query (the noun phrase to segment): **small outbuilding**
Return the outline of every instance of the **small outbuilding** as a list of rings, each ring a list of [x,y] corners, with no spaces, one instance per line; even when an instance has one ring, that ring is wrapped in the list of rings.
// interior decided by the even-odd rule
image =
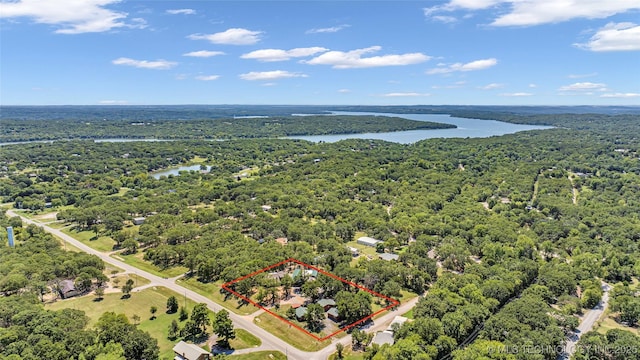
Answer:
[[[379,258],[386,261],[396,261],[399,259],[399,255],[395,254],[387,253],[381,253],[377,255],[379,256]]]
[[[373,344],[377,344],[381,346],[385,344],[393,345],[394,343],[393,332],[387,331],[386,330],[381,332],[376,333],[372,341]]]
[[[380,240],[369,237],[364,236],[357,239],[357,243],[361,245],[373,247],[376,247],[377,244],[383,242]]]
[[[133,218],[133,224],[136,225],[141,225],[145,222],[146,218],[144,217],[135,217],[137,218]]]
[[[359,250],[356,248],[352,247],[348,247],[348,249],[353,257],[355,257],[359,256]]]
[[[211,359],[209,352],[193,344],[191,344],[181,341],[174,346],[173,350],[175,354],[174,360],[207,360]]]

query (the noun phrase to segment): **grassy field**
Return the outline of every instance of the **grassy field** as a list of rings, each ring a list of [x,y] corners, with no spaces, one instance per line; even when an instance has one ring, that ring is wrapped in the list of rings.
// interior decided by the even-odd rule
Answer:
[[[116,287],[121,287],[125,284],[128,279],[132,279],[134,282],[134,288],[143,286],[149,284],[150,280],[147,279],[136,274],[132,274],[128,273],[129,274],[123,274],[117,275],[113,278],[110,278],[111,283]]]
[[[250,333],[243,329],[235,329],[236,338],[229,341],[231,348],[236,349],[236,350],[257,347],[261,345],[261,340]]]
[[[132,316],[137,314],[141,319],[138,327],[142,330],[149,332],[151,336],[157,339],[160,350],[160,359],[173,359],[173,347],[179,340],[173,341],[167,339],[168,328],[173,319],[178,320],[178,313],[170,314],[165,313],[167,299],[172,295],[178,298],[181,306],[184,305],[184,297],[172,291],[162,287],[153,287],[134,294],[128,299],[121,299],[121,294],[117,293],[105,294],[103,301],[94,301],[95,297],[90,295],[59,301],[46,306],[47,309],[56,310],[67,308],[82,309],[90,319],[89,326],[93,326],[104,312],[112,311],[118,313],[124,313],[133,323]],[[155,320],[151,319],[150,306],[156,306],[158,310]],[[191,309],[195,306],[195,302],[187,299],[187,308]]]
[[[111,237],[103,236],[95,239],[95,232],[89,231],[78,231],[68,228],[61,231],[66,234],[71,236],[84,244],[96,250],[103,252],[107,252],[112,251],[115,244],[115,242]]]
[[[615,321],[612,317],[612,313],[608,310],[607,311],[602,319],[604,320],[597,322],[598,326],[595,330],[600,333],[605,334],[609,330],[614,329],[618,329],[628,331],[633,333],[638,336],[640,336],[640,329],[637,327],[631,327],[623,325]]]
[[[360,360],[364,359],[364,353],[362,352],[353,352],[350,346],[345,348],[343,351],[343,358],[341,359],[348,360]],[[337,354],[338,353],[334,353],[329,356],[328,360],[336,360],[338,359]]]
[[[66,251],[79,252],[83,252],[83,251],[76,247],[66,242],[60,238],[54,235],[53,235],[60,244],[61,247]]]
[[[128,264],[136,267],[140,269],[161,277],[170,278],[184,274],[188,269],[185,267],[174,267],[166,269],[162,269],[155,265],[144,260],[143,259],[144,254],[141,252],[137,252],[139,253],[129,255],[113,254],[112,257],[118,260],[120,260]]]
[[[280,352],[274,351],[258,351],[260,352],[255,352],[247,354],[237,355],[233,355],[229,356],[230,359],[239,360],[285,360],[288,358]]]
[[[208,298],[235,313],[241,315],[248,315],[257,311],[258,309],[252,305],[245,305],[239,306],[238,301],[233,298],[229,298],[229,300],[225,301],[225,297],[220,292],[222,282],[206,283],[202,283],[193,277],[188,279],[179,279],[178,283],[182,286],[198,293]]]
[[[308,351],[317,351],[330,344],[330,340],[327,340],[320,342],[314,339],[308,335],[297,329],[289,326],[281,320],[268,313],[264,313],[254,319],[254,323],[295,347],[301,350]]]

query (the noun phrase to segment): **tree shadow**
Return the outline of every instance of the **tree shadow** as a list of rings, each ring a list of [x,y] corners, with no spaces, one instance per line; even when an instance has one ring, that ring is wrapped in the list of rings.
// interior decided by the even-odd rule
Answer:
[[[129,299],[131,296],[131,294],[125,294],[121,296],[121,299],[124,300]]]

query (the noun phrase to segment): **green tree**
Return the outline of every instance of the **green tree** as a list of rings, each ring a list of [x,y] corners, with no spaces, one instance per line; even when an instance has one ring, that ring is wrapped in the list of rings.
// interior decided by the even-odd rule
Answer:
[[[94,292],[97,300],[99,301],[103,299],[104,293],[104,288],[100,287],[98,287]]]
[[[156,318],[155,314],[157,311],[158,310],[156,306],[151,306],[150,308],[151,318],[152,320]]]
[[[180,307],[179,314],[179,321],[183,321],[187,319],[188,319],[189,315],[187,309],[184,307]]]
[[[192,311],[190,319],[195,322],[196,326],[200,328],[202,333],[206,333],[206,326],[209,325],[210,321],[208,314],[208,309],[206,303],[200,303],[195,305]]]
[[[171,340],[175,340],[178,336],[180,333],[180,329],[178,324],[176,320],[174,319],[173,319],[169,326],[168,333],[168,339]]]
[[[307,324],[308,328],[312,331],[318,331],[321,329],[322,323],[325,318],[325,314],[324,309],[321,305],[314,303],[307,306],[307,311],[305,317]]]
[[[167,300],[166,311],[167,313],[172,314],[177,312],[179,306],[177,298],[175,296],[171,295]]]
[[[343,359],[344,357],[343,353],[344,349],[344,345],[340,342],[336,344],[336,353],[337,359]]]
[[[213,330],[216,335],[220,338],[219,344],[227,349],[229,346],[229,340],[236,337],[232,322],[227,311],[222,308],[215,316],[213,323]]]
[[[134,285],[134,281],[132,279],[128,279],[125,284],[125,285],[122,286],[122,289],[123,297],[127,298],[129,297]]]

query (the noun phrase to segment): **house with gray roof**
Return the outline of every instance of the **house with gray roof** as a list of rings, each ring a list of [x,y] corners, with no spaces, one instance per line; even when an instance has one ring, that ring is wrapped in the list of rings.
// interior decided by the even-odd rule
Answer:
[[[173,350],[175,354],[174,360],[207,360],[211,359],[209,352],[193,344],[188,343],[181,341],[174,346]]]

